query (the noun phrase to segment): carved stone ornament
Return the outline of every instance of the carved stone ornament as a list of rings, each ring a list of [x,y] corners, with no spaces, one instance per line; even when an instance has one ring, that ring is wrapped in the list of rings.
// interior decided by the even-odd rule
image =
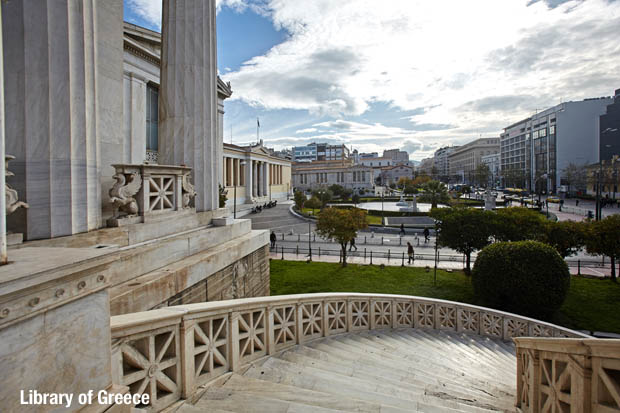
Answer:
[[[18,193],[15,189],[11,188],[7,182],[5,185],[6,209],[6,215],[10,214],[20,207],[29,208],[29,205],[26,203],[18,200]],[[16,158],[11,155],[5,155],[5,177],[15,176],[8,168],[9,161],[10,161]]]
[[[126,175],[122,173],[116,173],[113,177],[116,181],[116,182],[109,192],[110,200],[114,206],[115,211],[114,216],[116,218],[120,217],[121,212],[125,213],[126,216],[135,216],[139,213],[138,203],[134,197],[140,190],[142,183],[142,179],[139,172],[137,171],[130,174],[129,182],[126,182]]]
[[[190,172],[184,174],[182,178],[182,190],[183,208],[189,208],[191,200],[196,196],[196,192],[193,186],[190,181]]]

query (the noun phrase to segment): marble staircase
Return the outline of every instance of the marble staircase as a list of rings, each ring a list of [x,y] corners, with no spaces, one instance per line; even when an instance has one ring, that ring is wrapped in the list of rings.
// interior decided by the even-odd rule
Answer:
[[[334,412],[338,411],[375,412],[401,412],[410,411],[433,412],[513,412],[515,403],[516,363],[514,346],[512,342],[459,332],[419,329],[395,329],[391,330],[373,330],[317,339],[252,362],[243,369],[206,385],[197,392],[194,404],[186,403],[178,409],[178,413],[221,412]]]

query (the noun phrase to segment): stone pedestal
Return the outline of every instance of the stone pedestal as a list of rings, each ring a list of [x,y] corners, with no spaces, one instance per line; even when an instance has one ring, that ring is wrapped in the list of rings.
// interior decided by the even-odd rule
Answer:
[[[163,0],[160,105],[160,163],[176,165],[185,164],[193,169],[193,180],[197,193],[195,203],[198,211],[214,210],[218,208],[218,177],[222,168],[223,144],[217,136],[217,68],[215,11],[215,0]]]

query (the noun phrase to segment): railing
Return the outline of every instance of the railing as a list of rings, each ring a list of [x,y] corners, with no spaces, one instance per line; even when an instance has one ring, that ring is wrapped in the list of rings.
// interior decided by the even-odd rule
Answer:
[[[523,412],[532,413],[572,412],[579,413],[620,413],[620,340],[529,338],[515,338],[517,348],[517,405]]]
[[[114,217],[107,223],[112,226],[117,226],[129,223],[144,222],[145,218],[151,217],[164,213],[189,209],[191,201],[196,194],[190,180],[191,168],[183,166],[147,164],[114,164],[116,182],[109,192],[110,200],[114,207]]]
[[[417,328],[446,330],[470,333],[507,340],[520,336],[573,337],[588,337],[579,333],[550,324],[490,309],[453,302],[419,297],[375,294],[328,293],[251,298],[177,306],[144,312],[111,317],[113,370],[114,383],[129,387],[132,394],[149,393],[150,401],[146,408],[152,411],[159,411],[180,399],[190,397],[198,387],[230,371],[236,371],[256,359],[313,339],[349,332],[372,329]]]

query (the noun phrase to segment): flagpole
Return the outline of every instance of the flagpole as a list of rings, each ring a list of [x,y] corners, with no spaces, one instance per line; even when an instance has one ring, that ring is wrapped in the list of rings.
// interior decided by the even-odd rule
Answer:
[[[260,141],[259,136],[259,130],[260,126],[259,119],[257,116],[257,145]]]

